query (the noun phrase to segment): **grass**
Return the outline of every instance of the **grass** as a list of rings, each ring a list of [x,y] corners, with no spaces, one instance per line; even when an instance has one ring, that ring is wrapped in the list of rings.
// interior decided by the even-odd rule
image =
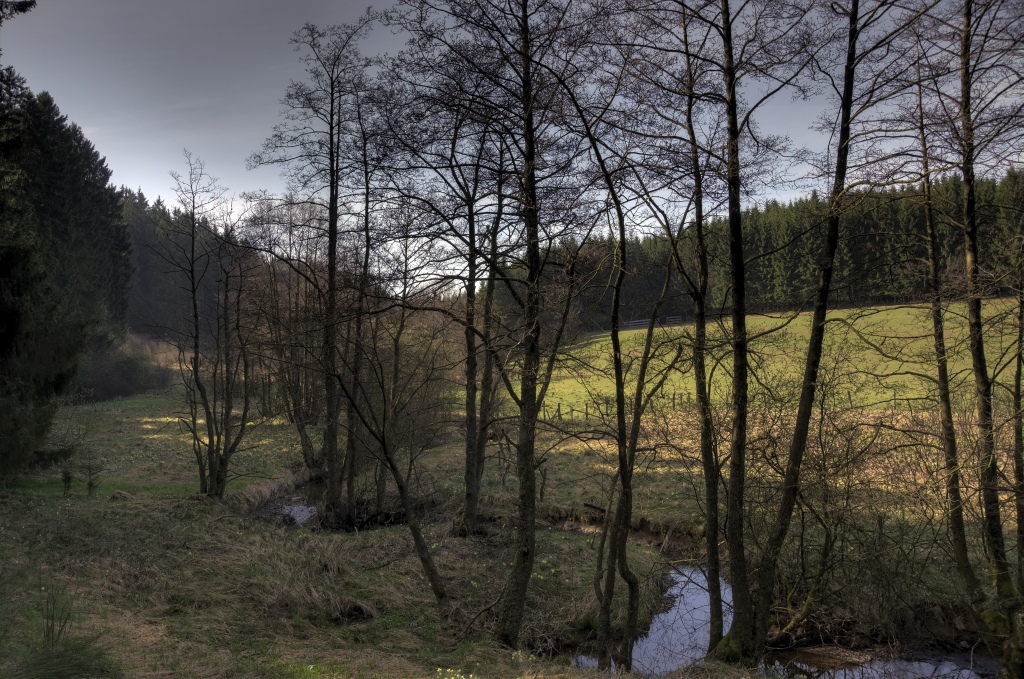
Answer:
[[[403,525],[355,534],[310,531],[256,519],[248,507],[293,481],[302,461],[293,429],[275,419],[253,427],[246,448],[235,456],[228,502],[201,500],[189,441],[177,425],[181,397],[176,391],[64,409],[53,430],[53,447],[74,443],[99,468],[97,491],[89,496],[80,473],[66,498],[59,469],[35,472],[0,491],[0,600],[8,602],[0,617],[0,654],[0,676],[79,647],[78,657],[95,659],[97,672],[134,677],[467,677],[604,676],[568,667],[566,655],[548,659],[514,654],[491,641],[496,599],[512,556],[508,547],[517,490],[509,451],[492,444],[482,486],[487,535],[468,541],[449,533],[461,494],[463,451],[456,440],[423,456],[416,491],[427,501],[426,534],[455,605],[441,612],[434,603]],[[586,635],[593,622],[593,542],[616,463],[605,420],[593,412],[612,392],[607,335],[584,337],[572,360],[561,363],[547,400],[549,425],[540,436],[538,555],[523,634],[529,647],[545,656]],[[929,536],[914,537],[930,525],[942,496],[927,451],[876,442],[839,474],[830,470],[850,430],[837,423],[808,453],[806,502],[841,497],[865,544],[849,544],[840,566],[863,578],[848,590],[883,597],[900,584],[872,581],[927,556]],[[645,581],[645,601],[656,601],[662,565],[655,550],[670,534],[676,543],[699,545],[702,530],[701,489],[691,383],[684,354],[645,430],[635,481],[633,565]],[[918,306],[832,313],[822,390],[861,418],[905,407],[930,394],[925,369],[931,345],[927,313]],[[785,326],[754,341],[754,411],[752,444],[751,499],[770,498],[771,454],[783,433],[810,320],[804,316],[751,318],[752,333]],[[45,643],[46,615],[37,592],[43,580],[63,592],[70,623],[63,646]],[[955,380],[968,380],[963,321],[954,306],[947,328]],[[906,608],[952,586],[941,565],[929,569],[919,591],[899,597]],[[1013,327],[993,322],[990,344],[995,365],[1009,361]],[[863,550],[884,523],[903,542],[883,554]],[[664,367],[688,327],[664,329],[656,367]],[[728,381],[727,346],[717,349],[715,402],[724,403]],[[709,664],[684,676],[740,677],[734,669]],[[641,331],[625,332],[627,354],[636,353]],[[1006,305],[995,300],[986,306],[991,317]],[[905,500],[910,485],[917,491],[914,504]],[[584,406],[593,417],[582,422]]]
[[[794,541],[781,555],[781,573],[791,576],[788,607],[799,610],[827,532],[837,538],[821,599],[823,605],[801,628],[808,637],[845,639],[847,643],[890,642],[911,636],[938,609],[953,618],[971,607],[952,593],[960,589],[946,553],[945,496],[934,389],[934,352],[929,308],[916,305],[831,312],[817,398],[826,407],[815,415],[802,478],[804,486],[791,534]],[[748,442],[748,539],[755,542],[768,531],[776,502],[810,327],[810,314],[750,317],[752,369],[750,435]],[[636,512],[643,524],[697,539],[701,536],[700,477],[692,377],[685,351],[676,371],[669,373],[662,398],[653,403],[645,429],[636,482]],[[550,430],[594,435],[610,431],[615,419],[601,412],[613,394],[608,334],[596,333],[583,338],[555,373],[546,414]],[[981,540],[971,376],[963,305],[953,305],[946,312],[946,343],[949,354],[971,546],[979,575],[986,573]],[[602,440],[557,442],[547,464],[554,470],[575,469],[580,478],[557,492],[557,506],[598,505],[615,457]],[[984,306],[989,367],[1005,388],[1013,372],[1016,326],[1009,300],[989,300]],[[713,406],[720,411],[718,438],[721,451],[728,447],[729,346],[721,343],[714,350]],[[665,356],[692,333],[691,325],[660,329],[657,339],[665,353],[655,361],[655,371],[667,364]],[[1009,410],[1007,389],[997,389],[998,450],[1010,450],[1012,430],[1005,419]],[[644,330],[623,332],[627,361],[639,355]],[[1007,536],[1015,529],[1011,501],[1006,493]],[[589,420],[579,416],[588,401]],[[835,522],[823,531],[822,521]],[[877,601],[893,602],[880,609]],[[727,328],[716,328],[719,339]]]
[[[900,401],[920,398],[930,393],[934,359],[930,312],[927,306],[904,305],[851,310],[842,309],[829,312],[825,362],[843,362],[842,378],[851,385],[854,405],[869,407],[888,406],[894,397]],[[607,332],[590,333],[566,350],[566,359],[560,363],[546,401],[549,417],[560,406],[564,418],[571,407],[575,414],[606,407],[615,394],[611,368],[611,341]],[[755,378],[770,382],[782,379],[795,381],[801,373],[810,331],[810,313],[753,316],[748,317],[752,370]],[[988,326],[986,340],[990,363],[998,370],[1012,359],[1016,331],[1011,300],[995,299],[986,301],[983,310]],[[954,383],[969,379],[970,361],[967,344],[965,308],[962,304],[949,305],[945,317],[945,337]],[[730,379],[727,334],[730,326],[727,319],[723,325],[708,328],[713,357],[712,394],[723,403],[727,397]],[[685,348],[677,369],[671,372],[665,384],[662,405],[674,402],[678,407],[693,403],[695,391],[689,367],[689,348]],[[652,367],[656,370],[665,366],[675,346],[688,347],[692,337],[692,324],[658,328],[655,342],[662,352]],[[646,329],[621,332],[625,355],[640,356]]]
[[[75,639],[91,640],[116,670],[130,677],[335,677],[434,676],[438,667],[483,677],[586,675],[567,666],[568,656],[545,659],[517,656],[493,642],[488,632],[497,611],[492,605],[511,561],[511,486],[499,491],[500,481],[490,477],[489,534],[469,541],[451,537],[450,528],[456,500],[458,455],[455,450],[435,450],[420,483],[439,499],[427,519],[427,537],[455,603],[451,610],[439,611],[422,576],[407,529],[401,525],[352,535],[288,527],[252,517],[243,499],[259,495],[259,486],[289,477],[301,459],[289,426],[270,422],[254,429],[250,448],[237,455],[235,468],[244,474],[228,488],[233,499],[220,503],[199,498],[189,443],[175,424],[178,396],[172,393],[65,409],[54,431],[55,438],[73,438],[101,459],[100,485],[93,496],[87,495],[84,480],[77,477],[65,498],[59,469],[31,473],[0,491],[0,542],[13,603],[11,633],[0,642],[1,675],[39,649],[39,622],[32,596],[38,576],[59,584],[67,593]],[[594,555],[591,535],[561,530],[555,521],[544,521],[538,535],[538,556],[523,633],[528,646],[544,656],[586,635],[595,605],[591,577]],[[646,601],[657,601],[662,567],[656,553],[638,545],[633,550],[634,567],[644,576]],[[549,493],[545,517],[569,513],[554,508]]]

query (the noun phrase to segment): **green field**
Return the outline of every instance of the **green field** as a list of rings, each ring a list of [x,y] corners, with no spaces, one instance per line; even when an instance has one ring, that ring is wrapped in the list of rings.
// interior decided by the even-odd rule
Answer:
[[[934,353],[930,309],[924,305],[910,305],[834,311],[829,314],[822,369],[834,389],[847,393],[854,406],[865,407],[890,406],[895,394],[897,401],[925,398],[934,391]],[[609,333],[591,333],[566,349],[553,379],[547,402],[549,418],[559,407],[564,416],[606,408],[614,393]],[[751,387],[794,389],[801,375],[810,329],[810,313],[751,316],[748,320],[751,360]],[[690,365],[693,325],[659,327],[655,335],[656,358],[651,367],[657,377],[680,345],[684,350],[664,384],[662,404],[692,405],[695,391]],[[991,371],[1006,380],[1017,338],[1012,300],[987,300],[983,309],[987,324],[986,347]],[[971,377],[964,305],[951,305],[945,312],[945,338],[954,389]],[[729,332],[731,325],[728,320],[708,327],[712,393],[724,404],[731,386]],[[623,349],[627,356],[640,357],[646,329],[622,331]],[[627,373],[627,384],[635,373],[635,369]]]

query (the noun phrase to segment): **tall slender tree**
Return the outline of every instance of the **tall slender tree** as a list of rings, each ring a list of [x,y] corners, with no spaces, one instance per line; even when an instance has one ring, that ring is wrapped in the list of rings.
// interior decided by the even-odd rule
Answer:
[[[1024,81],[1024,17],[1019,3],[997,0],[965,0],[942,18],[946,52],[956,65],[957,85],[943,90],[940,100],[952,130],[947,151],[961,178],[960,223],[964,235],[967,323],[976,405],[976,424],[978,428],[983,529],[990,574],[1001,621],[993,627],[1004,639],[1001,672],[1006,677],[1024,674],[1024,616],[1013,580],[1004,537],[1001,502],[1002,474],[995,442],[995,418],[993,408],[993,385],[986,353],[982,300],[987,294],[981,275],[981,245],[977,195],[978,171],[984,171],[1008,152],[1007,142],[1024,121],[1024,100],[1016,94]]]
[[[303,53],[302,60],[306,68],[307,80],[291,82],[283,100],[285,121],[277,125],[261,150],[249,157],[249,166],[278,165],[283,167],[291,189],[299,200],[321,206],[326,215],[322,229],[326,243],[324,254],[325,284],[317,289],[322,309],[320,358],[325,398],[325,423],[320,457],[326,461],[328,520],[337,523],[345,512],[343,500],[343,460],[340,447],[340,418],[343,402],[337,378],[341,365],[338,358],[341,295],[339,239],[343,208],[343,182],[352,170],[349,136],[360,121],[352,101],[365,74],[366,64],[358,49],[358,41],[369,29],[374,17],[367,15],[357,23],[323,28],[308,23],[294,35],[292,41]]]
[[[554,290],[544,276],[554,270],[553,246],[579,224],[573,187],[575,151],[579,142],[558,135],[552,113],[558,89],[539,64],[550,59],[570,35],[573,3],[524,0],[501,6],[480,0],[433,3],[410,0],[399,3],[391,18],[411,34],[414,42],[467,72],[479,74],[488,84],[472,105],[500,126],[497,130],[508,153],[506,192],[513,198],[508,211],[515,216],[515,247],[510,247],[499,277],[515,308],[516,326],[509,335],[515,340],[514,358],[500,367],[500,377],[519,414],[515,443],[518,492],[514,554],[495,634],[508,646],[518,646],[536,550],[536,442],[541,410],[567,324],[570,299],[575,288],[574,251],[570,249],[558,263],[567,281],[564,295],[545,295]],[[560,200],[546,202],[546,198],[557,194]],[[551,316],[541,313],[553,307]]]

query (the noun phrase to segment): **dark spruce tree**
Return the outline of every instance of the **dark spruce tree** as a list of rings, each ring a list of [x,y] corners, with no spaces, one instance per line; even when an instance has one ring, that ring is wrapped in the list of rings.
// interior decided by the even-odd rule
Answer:
[[[121,216],[118,193],[109,184],[110,170],[78,127],[66,120],[48,94],[33,95],[12,68],[0,72],[0,311],[0,484],[24,469],[45,437],[56,408],[56,399],[72,389],[80,355],[97,334],[116,335],[123,328],[132,270],[130,241]]]

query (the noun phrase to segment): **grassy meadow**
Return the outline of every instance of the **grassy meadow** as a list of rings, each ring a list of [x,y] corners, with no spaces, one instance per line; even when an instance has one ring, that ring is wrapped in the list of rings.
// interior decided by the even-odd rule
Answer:
[[[511,652],[493,642],[488,633],[508,561],[516,492],[512,451],[499,441],[491,445],[484,483],[485,536],[467,541],[450,535],[460,500],[463,453],[457,437],[423,455],[416,483],[428,539],[455,604],[440,612],[421,573],[407,529],[401,525],[354,533],[311,530],[257,517],[254,508],[303,481],[299,444],[291,427],[279,418],[256,423],[232,466],[235,478],[223,503],[200,498],[190,441],[176,421],[183,402],[177,391],[61,408],[50,438],[52,447],[78,446],[68,491],[61,465],[25,475],[0,493],[0,613],[0,676],[76,676],[29,672],[64,647],[98,648],[94,676],[159,677],[481,677],[605,676],[598,672],[571,668],[563,649],[586,637],[594,624],[594,540],[614,471],[615,453],[599,410],[612,394],[608,337],[597,333],[583,339],[559,366],[547,398],[547,426],[541,436],[539,552],[523,636],[535,655]],[[633,564],[644,580],[647,617],[659,602],[666,544],[674,555],[696,554],[702,534],[701,483],[685,346],[646,427],[635,484]],[[929,396],[930,323],[926,308],[893,307],[832,313],[822,390],[852,413],[913,409]],[[808,503],[819,497],[850,513],[864,542],[877,521],[913,542],[933,528],[935,505],[904,503],[908,483],[933,499],[941,495],[930,453],[901,446],[899,456],[877,453],[874,440],[858,449],[863,431],[836,425],[837,439],[863,456],[836,471],[823,449],[807,459]],[[799,376],[810,317],[761,316],[751,319],[757,398],[781,407],[781,420],[755,419],[754,425],[773,432],[782,425]],[[912,544],[882,552],[849,553],[839,568],[868,577],[920,557]],[[963,315],[954,307],[946,318],[953,372],[958,385],[968,379]],[[1015,332],[1009,322],[993,324],[988,351],[996,370],[1005,372]],[[689,332],[687,325],[659,329],[656,370],[668,364]],[[713,365],[716,403],[724,406],[729,378],[728,346],[718,344]],[[951,585],[939,568],[922,585],[912,606]],[[766,462],[752,472],[769,477],[772,440],[755,440]],[[742,676],[734,670],[715,666],[691,676]],[[635,353],[642,331],[626,332],[627,353]],[[799,519],[809,541],[816,532],[811,515]],[[751,498],[770,497],[771,489],[754,484]],[[993,300],[985,310],[991,317],[1009,305]]]
[[[13,622],[0,637],[0,674],[11,677],[54,650],[45,643],[46,633],[67,614],[65,640],[93,640],[124,677],[369,677],[548,676],[588,676],[588,671],[571,669],[568,655],[540,659],[586,636],[594,623],[593,534],[562,529],[562,521],[543,520],[524,638],[536,652],[515,655],[493,642],[487,632],[508,563],[514,481],[501,482],[498,468],[488,480],[488,534],[470,541],[449,534],[461,493],[458,448],[431,450],[419,482],[429,503],[425,521],[437,563],[456,603],[440,613],[422,576],[406,526],[398,525],[354,534],[311,530],[257,517],[252,511],[261,501],[301,480],[301,457],[290,426],[275,421],[259,424],[232,464],[237,475],[223,504],[200,498],[189,441],[175,422],[181,398],[175,392],[63,409],[54,428],[55,445],[73,437],[79,444],[78,460],[88,457],[100,472],[92,496],[79,469],[66,496],[60,468],[32,472],[0,491],[0,601]],[[658,602],[663,567],[654,550],[636,546],[633,565],[644,576],[646,601]],[[547,516],[569,515],[548,505]],[[566,486],[551,482],[548,497]]]
[[[894,393],[898,400],[925,398],[933,387],[934,353],[930,309],[922,304],[858,309],[840,309],[829,312],[823,366],[838,387],[848,386],[853,406],[874,407],[891,405]],[[554,375],[547,401],[549,417],[560,406],[564,418],[572,407],[574,413],[595,411],[595,403],[604,407],[614,394],[609,334],[590,333],[568,348]],[[807,312],[749,316],[752,388],[800,380],[812,316]],[[675,369],[669,373],[660,399],[670,404],[675,393],[677,406],[693,403],[695,390],[689,363],[692,341],[692,324],[658,327],[654,342],[653,376],[673,359],[677,347],[683,348]],[[987,321],[986,351],[997,375],[1006,373],[1015,346],[1016,325],[1013,300],[993,299],[984,304],[983,313]],[[945,339],[954,386],[970,378],[970,361],[967,344],[966,311],[962,304],[948,305],[945,315]],[[708,326],[712,394],[724,404],[731,381],[728,335],[731,324],[727,318]],[[643,328],[621,331],[625,355],[640,357],[646,332]],[[627,359],[627,376],[636,374]]]

